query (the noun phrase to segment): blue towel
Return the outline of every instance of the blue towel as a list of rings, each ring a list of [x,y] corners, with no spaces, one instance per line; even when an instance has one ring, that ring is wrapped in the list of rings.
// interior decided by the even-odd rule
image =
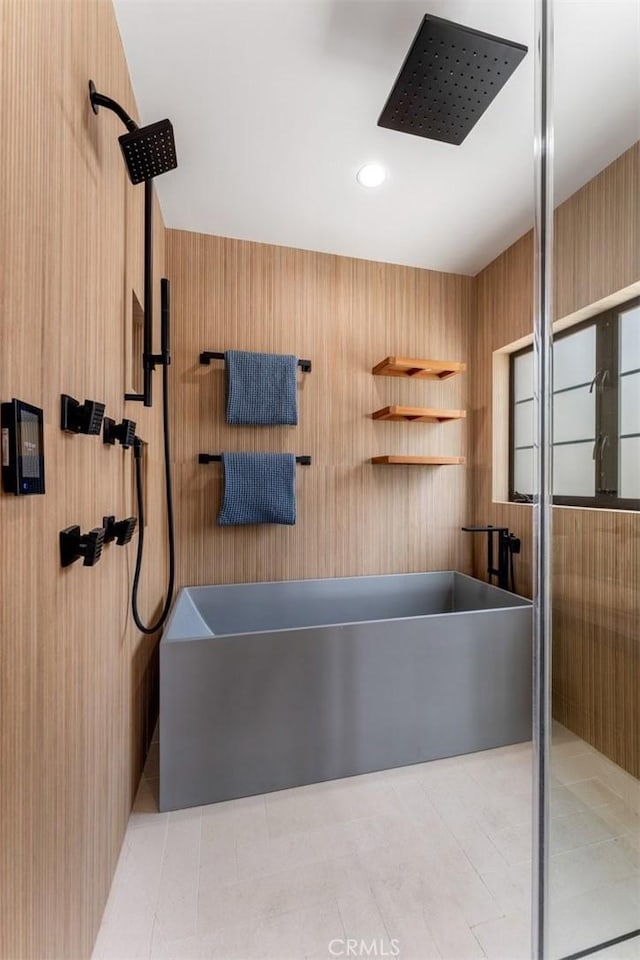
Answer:
[[[247,453],[222,453],[224,471],[224,498],[218,521],[218,525],[271,524],[294,525],[296,520],[295,482],[296,460],[293,454]]]
[[[240,351],[226,351],[225,356],[227,375],[227,422],[231,424],[256,425],[297,424],[297,357],[290,355],[278,355]]]

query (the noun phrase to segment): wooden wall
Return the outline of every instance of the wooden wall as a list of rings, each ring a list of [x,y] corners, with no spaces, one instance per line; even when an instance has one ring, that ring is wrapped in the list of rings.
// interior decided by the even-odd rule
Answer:
[[[449,568],[468,569],[470,544],[458,530],[467,518],[467,467],[371,466],[370,456],[389,453],[466,455],[467,427],[465,421],[439,425],[372,422],[371,412],[390,403],[466,408],[469,374],[440,383],[371,376],[371,366],[390,354],[460,360],[468,359],[468,328],[474,306],[473,279],[421,270],[170,230],[167,234],[167,268],[172,284],[173,327],[177,332],[172,369],[179,584],[198,584],[390,573]],[[298,468],[298,521],[294,527],[219,528],[216,523],[222,488],[221,465],[198,466],[198,452],[258,450],[312,455],[313,466]],[[235,427],[225,425],[223,363],[199,366],[199,351],[236,348],[293,353],[313,361],[313,373],[299,375],[299,427]]]
[[[553,510],[553,715],[633,774],[640,775],[640,513],[558,508]],[[555,317],[565,317],[640,280],[640,144],[636,144],[557,209],[555,223]],[[491,448],[492,352],[532,332],[532,236],[528,233],[477,276],[478,315],[471,351],[473,366],[470,430],[473,468],[473,520],[508,526],[524,539],[524,549],[517,561],[518,591],[531,594],[531,506],[491,502]],[[476,575],[484,575],[484,544],[477,544],[474,556]]]
[[[141,766],[154,642],[140,637],[130,623],[129,596],[135,547],[108,547],[96,568],[59,568],[58,531],[75,522],[85,530],[100,524],[104,514],[133,514],[130,452],[104,446],[100,437],[62,435],[59,426],[60,392],[106,401],[108,415],[137,419],[139,435],[150,441],[148,559],[141,592],[145,617],[158,607],[165,578],[163,526],[158,522],[162,483],[159,403],[151,411],[122,401],[128,383],[132,288],[142,302],[142,252],[143,188],[129,186],[117,142],[122,124],[106,110],[94,117],[87,99],[88,78],[136,113],[111,2],[100,0],[3,1],[0,5],[0,98],[3,120],[0,142],[0,377],[2,401],[14,396],[45,408],[46,495],[21,498],[0,494],[0,956],[4,958],[78,958],[90,956]],[[162,223],[158,217],[155,237],[158,282],[164,259]]]

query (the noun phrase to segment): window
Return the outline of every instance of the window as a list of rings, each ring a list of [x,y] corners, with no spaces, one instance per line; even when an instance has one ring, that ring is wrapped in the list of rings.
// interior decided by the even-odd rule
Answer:
[[[640,511],[640,302],[639,298],[599,315],[556,335],[554,340],[553,409],[553,462],[554,504]],[[510,448],[509,497],[511,501],[530,502],[533,498],[534,445],[533,350],[529,347],[510,355]]]

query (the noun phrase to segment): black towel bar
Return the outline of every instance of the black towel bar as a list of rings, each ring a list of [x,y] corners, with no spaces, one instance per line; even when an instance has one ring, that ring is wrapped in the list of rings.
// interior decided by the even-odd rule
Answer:
[[[223,456],[203,453],[198,454],[198,460],[199,464],[207,464],[213,462],[221,462]],[[303,465],[311,465],[312,461],[311,456],[296,456],[296,463]]]
[[[205,351],[200,353],[200,364],[209,365],[212,359],[224,360],[225,356],[224,352],[217,352]],[[311,360],[301,359],[298,361],[298,365],[303,372],[311,372],[312,368]]]

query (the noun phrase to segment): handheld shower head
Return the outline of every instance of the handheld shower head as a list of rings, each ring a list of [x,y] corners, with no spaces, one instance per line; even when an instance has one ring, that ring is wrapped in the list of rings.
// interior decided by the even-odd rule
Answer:
[[[92,108],[97,115],[100,106],[112,110],[122,121],[129,131],[118,138],[131,182],[135,184],[148,181],[178,166],[172,123],[167,119],[140,127],[136,123],[116,101],[96,90],[94,82],[89,81],[89,96]]]

